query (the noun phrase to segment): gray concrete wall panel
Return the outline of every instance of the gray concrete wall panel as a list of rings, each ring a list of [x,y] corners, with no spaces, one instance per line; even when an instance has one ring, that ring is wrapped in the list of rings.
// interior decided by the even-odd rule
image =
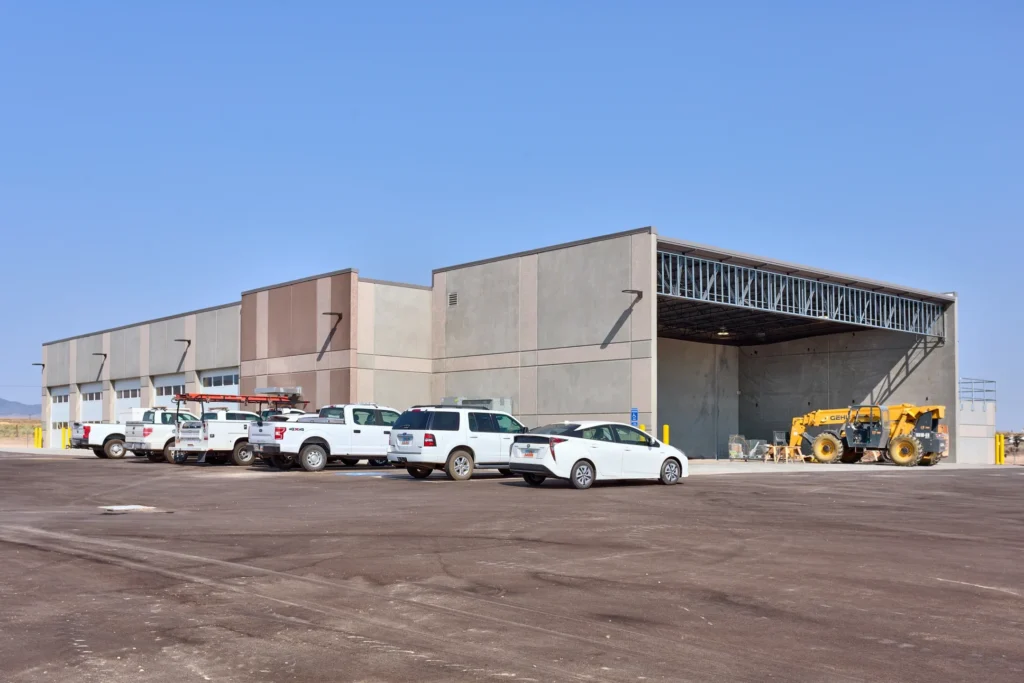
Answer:
[[[110,332],[110,355],[108,362],[111,379],[135,378],[141,376],[141,327],[130,327]]]
[[[628,421],[631,404],[631,360],[609,361],[541,366],[537,367],[537,408],[539,414],[577,415],[581,418],[591,414],[620,414],[623,421]],[[453,375],[450,374],[448,380],[450,387]]]
[[[446,295],[458,294],[458,304],[450,307],[446,298],[445,351],[447,357],[478,355],[517,351],[519,338],[519,263],[517,259],[509,259],[446,273]]]
[[[45,366],[45,379],[48,386],[62,386],[71,384],[70,364],[70,342],[65,341],[46,346]]]
[[[185,338],[185,317],[178,317],[149,324],[149,375],[156,375],[183,372],[185,363],[187,347],[185,343],[175,342],[174,339]]]
[[[196,314],[196,369],[200,370],[230,367],[237,367],[240,362],[240,305]]]
[[[735,347],[658,338],[658,422],[656,436],[661,437],[661,425],[669,424],[671,444],[682,449],[689,457],[704,458],[725,457],[728,451],[727,445],[729,435],[739,433],[739,406],[737,394],[739,383],[739,350]]]
[[[431,358],[431,292],[427,290],[375,284],[373,292],[373,307],[372,317],[364,317],[361,309],[359,324],[367,322],[373,325],[373,353],[378,355],[423,358]]]
[[[80,338],[76,340],[76,375],[74,381],[80,384],[88,382],[96,382],[101,380],[104,368],[104,358],[93,354],[103,354],[103,335],[99,334]]]
[[[631,288],[631,239],[624,237],[538,254],[538,349],[614,343],[631,340],[630,335],[633,296],[622,291]],[[653,297],[647,297],[643,302],[650,302]]]

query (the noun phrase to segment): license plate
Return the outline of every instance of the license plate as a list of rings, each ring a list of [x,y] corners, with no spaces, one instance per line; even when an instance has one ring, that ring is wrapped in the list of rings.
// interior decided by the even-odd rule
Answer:
[[[142,449],[145,444],[137,442],[132,442],[125,445],[128,450],[135,450]]]
[[[262,452],[263,448],[263,446],[259,444],[254,444],[252,445],[254,452]]]
[[[402,445],[410,445],[412,441],[412,435],[403,434],[398,436],[399,443]]]
[[[538,452],[537,450],[529,449],[523,449],[522,452],[522,456],[525,457],[529,457],[531,458],[535,456]]]

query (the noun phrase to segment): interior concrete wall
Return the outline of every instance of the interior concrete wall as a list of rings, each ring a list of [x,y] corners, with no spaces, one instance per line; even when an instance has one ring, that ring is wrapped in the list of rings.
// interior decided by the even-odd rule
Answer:
[[[631,408],[637,407],[642,424],[652,425],[656,409],[655,378],[657,365],[652,342],[655,336],[655,234],[646,229],[434,272],[432,304],[434,366],[431,393],[433,401],[448,396],[512,398],[514,412],[528,424],[565,419],[616,419],[628,422]],[[458,293],[457,305],[449,305],[449,296]],[[637,290],[640,296],[622,290]]]
[[[662,425],[669,424],[671,444],[681,449],[691,458],[728,457],[728,436],[739,433],[739,351],[737,347],[658,338],[657,343],[658,373],[658,437],[662,434]]]
[[[957,443],[955,408],[957,401],[957,362],[955,311],[946,312],[946,341],[882,330],[868,330],[767,345],[741,347],[739,351],[739,431],[748,438],[770,439],[773,430],[789,430],[793,417],[816,409],[844,407],[854,403],[910,403],[946,406],[951,445]],[[951,448],[950,459],[956,461],[956,448]]]

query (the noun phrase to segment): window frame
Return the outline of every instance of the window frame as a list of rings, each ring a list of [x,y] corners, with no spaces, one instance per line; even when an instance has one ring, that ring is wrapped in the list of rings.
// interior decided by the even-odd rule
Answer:
[[[625,425],[615,424],[611,425],[614,436],[617,442],[627,446],[633,446],[633,445],[650,447],[654,447],[654,441],[652,437],[634,427]],[[639,443],[635,442],[622,440],[619,434],[620,428],[627,433],[634,433],[642,437],[644,441]]]

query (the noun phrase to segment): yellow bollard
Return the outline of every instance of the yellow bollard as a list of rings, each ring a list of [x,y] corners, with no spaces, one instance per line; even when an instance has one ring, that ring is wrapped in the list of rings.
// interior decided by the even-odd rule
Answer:
[[[1005,435],[1001,434],[997,434],[995,438],[995,465],[1005,465]]]
[[[70,446],[70,428],[62,428],[62,449],[68,449]]]
[[[646,428],[645,424],[640,424],[639,427],[640,431],[645,432],[646,432]]]
[[[670,432],[668,424],[663,424],[663,441],[667,446],[669,443],[669,438]]]

